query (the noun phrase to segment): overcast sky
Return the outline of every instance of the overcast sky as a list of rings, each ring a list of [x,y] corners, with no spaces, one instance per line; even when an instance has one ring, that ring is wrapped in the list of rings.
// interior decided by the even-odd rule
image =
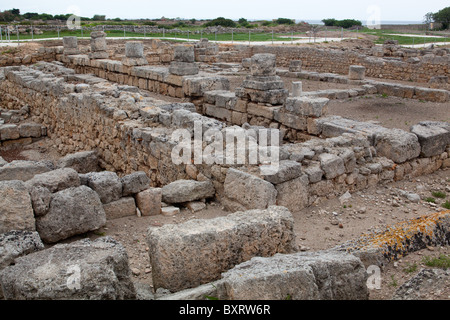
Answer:
[[[390,0],[361,0],[357,1],[337,0],[236,0],[123,0],[98,1],[86,0],[57,1],[51,0],[26,1],[19,0],[0,0],[0,10],[7,10],[13,8],[19,8],[21,13],[32,12],[55,14],[70,13],[75,13],[85,17],[91,17],[95,14],[103,14],[110,18],[119,17],[125,19],[150,18],[159,18],[163,16],[170,18],[191,18],[202,19],[215,18],[221,16],[233,19],[238,19],[242,17],[249,19],[272,19],[281,17],[302,20],[321,20],[325,18],[344,19],[348,18],[357,19],[364,22],[379,16],[380,21],[422,21],[425,14],[429,12],[435,12],[450,5],[448,0],[438,0],[414,1],[402,0],[398,1]]]

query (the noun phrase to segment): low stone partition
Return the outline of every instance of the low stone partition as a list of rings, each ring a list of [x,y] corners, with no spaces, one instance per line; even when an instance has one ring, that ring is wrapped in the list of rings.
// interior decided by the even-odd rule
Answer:
[[[18,145],[24,145],[32,143],[33,139],[43,137],[41,136],[46,136],[46,128],[39,124],[28,122],[30,123],[22,123],[18,125],[14,124],[0,124],[0,147],[6,149]]]
[[[180,98],[187,98],[194,100],[198,97],[202,97],[205,91],[214,90],[229,90],[229,81],[225,77],[215,76],[205,73],[199,73],[197,68],[195,73],[191,72],[183,75],[172,73],[170,67],[152,66],[136,66],[136,62],[131,65],[126,65],[119,61],[104,59],[91,59],[86,55],[72,55],[67,57],[61,56],[61,61],[78,73],[85,74],[93,74],[98,77],[121,84],[133,86],[146,90],[168,96]],[[127,58],[128,60],[133,59],[145,59],[144,58]],[[181,60],[180,63],[186,63]]]
[[[192,136],[196,121],[201,122],[203,131],[213,128],[224,134],[226,123],[197,114],[194,105],[189,103],[173,104],[142,96],[136,87],[116,85],[93,76],[64,73],[66,68],[57,64],[43,63],[31,68],[10,68],[5,70],[5,80],[0,83],[0,91],[14,97],[24,105],[29,105],[32,120],[47,127],[49,136],[55,139],[56,144],[63,154],[95,149],[98,153],[100,166],[121,176],[137,171],[145,171],[150,178],[152,187],[161,187],[179,179],[212,180],[219,199],[232,199],[234,204],[229,206],[233,211],[237,208],[252,209],[252,199],[239,199],[239,194],[227,193],[226,180],[230,167],[269,182],[271,192],[279,203],[287,207],[294,212],[314,203],[322,198],[343,194],[348,190],[353,191],[385,181],[400,180],[406,177],[429,173],[449,166],[448,142],[446,136],[448,129],[428,125],[422,126],[414,133],[384,128],[373,124],[334,117],[322,117],[326,110],[326,100],[297,97],[287,98],[285,104],[277,107],[266,107],[275,113],[286,114],[286,123],[281,125],[275,121],[263,122],[265,126],[279,131],[281,138],[285,130],[289,140],[289,128],[300,122],[310,135],[322,136],[329,139],[315,139],[302,143],[286,143],[280,147],[280,168],[291,173],[273,179],[261,176],[257,165],[232,165],[214,161],[211,165],[186,163],[176,164],[172,161],[172,151],[178,143],[170,138],[176,128],[188,129]],[[229,111],[235,97],[225,91],[212,90],[205,93],[204,100],[216,103],[213,107]],[[243,131],[262,129],[260,127],[243,123]],[[290,196],[293,187],[303,191],[301,196]],[[63,79],[76,79],[85,83],[67,83]],[[48,71],[40,71],[54,68],[58,77]],[[247,111],[254,103],[248,102]],[[299,166],[286,161],[298,162]],[[262,106],[255,104],[255,110]]]
[[[277,253],[291,253],[296,251],[295,238],[293,227],[293,218],[291,214],[286,208],[272,206],[265,210],[254,210],[234,213],[227,216],[208,220],[192,220],[178,225],[165,225],[159,228],[150,228],[147,235],[154,288],[164,288],[173,292],[198,286],[219,279],[222,272],[229,270],[239,263],[246,261],[256,256],[264,257],[271,256]]]
[[[347,84],[354,84],[360,86],[350,89],[332,89],[307,92],[303,92],[302,95],[313,97],[324,97],[330,99],[344,99],[371,94],[377,94],[404,98],[443,103],[450,101],[450,91],[442,89],[419,87],[421,86],[412,86],[389,82],[370,80],[362,78],[362,79],[353,80],[349,77],[332,73],[322,73],[310,71],[298,71],[294,72],[283,69],[277,69],[277,74],[281,76],[318,81]]]
[[[354,65],[365,66],[365,76],[383,79],[404,80],[427,83],[435,76],[444,76],[449,74],[450,56],[448,49],[440,49],[415,51],[414,58],[409,58],[405,53],[403,57],[395,59],[387,57],[380,57],[368,51],[350,49],[346,50],[335,48],[298,47],[294,46],[253,46],[238,44],[233,45],[221,46],[218,56],[220,61],[225,62],[237,62],[241,63],[242,59],[249,58],[254,55],[260,53],[271,53],[277,56],[277,66],[288,68],[292,60],[302,60],[302,67],[306,70],[327,73],[336,73],[342,75],[348,75],[350,66]]]

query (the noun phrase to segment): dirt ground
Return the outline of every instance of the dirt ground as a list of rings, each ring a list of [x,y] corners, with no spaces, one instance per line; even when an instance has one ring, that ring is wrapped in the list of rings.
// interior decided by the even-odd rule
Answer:
[[[341,100],[330,100],[328,107],[328,115],[336,115],[360,121],[371,121],[387,128],[397,128],[409,131],[411,126],[422,121],[445,121],[450,122],[450,106],[448,102],[444,103],[427,102],[415,99],[407,99],[396,97],[384,97],[380,95],[369,95]]]

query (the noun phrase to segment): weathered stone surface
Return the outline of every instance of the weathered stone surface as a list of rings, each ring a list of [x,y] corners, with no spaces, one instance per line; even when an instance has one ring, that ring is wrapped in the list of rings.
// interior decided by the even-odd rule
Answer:
[[[301,72],[302,70],[302,60],[291,60],[289,66],[289,72]]]
[[[170,64],[169,68],[169,72],[172,74],[181,76],[194,75],[198,74],[199,70],[199,69],[196,63],[191,63],[178,61],[174,61]]]
[[[289,112],[293,113],[300,116],[314,117],[318,118],[327,113],[327,105],[330,99],[324,98],[320,98],[298,97],[293,98],[287,98],[284,108]]]
[[[19,139],[20,137],[18,126],[14,124],[2,124],[4,125],[0,125],[0,140],[10,140]]]
[[[250,68],[251,70],[251,74],[254,76],[272,76],[276,75],[276,56],[273,54],[261,53],[263,54],[256,54],[251,57],[251,64]]]
[[[9,163],[1,157],[0,158],[0,167],[2,167],[7,164]]]
[[[150,188],[136,194],[136,204],[140,211],[143,216],[150,216],[159,215],[161,212],[162,193],[161,188]]]
[[[421,122],[418,124],[411,127],[411,132],[417,136],[421,147],[421,155],[425,157],[429,157],[438,155],[444,152],[446,148],[450,143],[450,124],[445,122],[434,122],[428,121],[426,122]]]
[[[167,206],[169,207],[165,207],[161,208],[161,214],[165,216],[173,216],[180,213],[180,208],[172,206]]]
[[[48,188],[37,185],[39,186],[32,186],[28,184],[27,185],[31,199],[35,217],[42,216],[46,214],[49,208],[52,197],[52,193]]]
[[[365,72],[366,68],[364,66],[356,65],[351,65],[349,68],[349,79],[352,80],[363,80],[365,77]]]
[[[132,197],[124,197],[120,199],[103,205],[103,209],[104,209],[107,220],[111,220],[129,216],[136,216],[136,208],[135,199]]]
[[[155,288],[166,288],[173,292],[193,287],[218,279],[221,273],[255,256],[270,256],[276,253],[290,253],[295,251],[295,236],[293,230],[293,217],[287,209],[282,207],[271,207],[266,210],[255,210],[234,213],[227,216],[213,219],[197,220],[191,220],[185,223],[173,225],[165,225],[159,228],[149,228],[148,233],[149,254],[152,267],[152,275]]]
[[[380,132],[376,133],[374,141],[374,145],[376,149],[378,156],[383,156],[387,158],[392,160],[397,163],[402,163],[406,161],[411,159],[416,158],[420,155],[421,150],[421,146],[416,135],[399,129],[387,129]]]
[[[0,281],[6,300],[69,300],[73,299],[80,300],[112,300],[135,299],[136,295],[132,280],[126,251],[120,243],[109,237],[104,237],[93,241],[86,239],[69,244],[59,244],[48,249],[33,253],[17,259],[15,265],[5,268],[0,274]]]
[[[54,170],[44,173],[35,175],[34,177],[26,182],[27,185],[34,187],[38,187],[38,186],[46,188],[51,192],[55,192],[72,187],[76,187],[80,186],[80,180],[78,174],[74,169],[68,168],[64,168],[60,169]]]
[[[4,268],[13,263],[16,258],[20,256],[44,249],[44,245],[41,240],[38,233],[34,231],[20,231],[14,230],[9,232],[0,234],[0,270]]]
[[[35,224],[35,220],[30,195],[26,186],[22,181],[14,180],[9,181],[0,181],[0,233],[5,233],[14,230],[24,231],[22,230],[32,231],[36,230]]]
[[[88,186],[92,189],[97,192],[103,204],[118,200],[122,197],[122,184],[119,178],[116,173],[112,172],[105,171],[103,172],[96,172],[87,174],[88,178]]]
[[[269,182],[250,174],[231,168],[227,172],[226,178],[224,184],[224,194],[225,198],[223,201],[226,207],[230,210],[234,211],[256,209],[265,209],[270,206],[276,204],[277,191],[273,185]]]
[[[143,42],[137,41],[127,41],[125,45],[125,54],[127,58],[145,58],[144,55],[144,49]]]
[[[99,197],[97,193],[88,187],[84,186],[75,188],[71,188],[55,193],[52,198],[49,209],[46,215],[36,218],[36,228],[44,242],[51,243],[90,231],[96,230],[104,226],[106,222],[106,215]]]
[[[408,281],[399,287],[395,292],[392,299],[395,300],[417,300],[430,299],[432,292],[442,291],[448,289],[450,286],[450,270],[434,269],[421,269],[418,274]]]
[[[79,173],[85,173],[94,172],[98,170],[98,158],[95,151],[83,151],[72,154],[66,155],[66,156],[58,160],[57,166],[60,168],[71,168],[75,170]]]
[[[278,163],[278,170],[275,174],[271,175],[264,176],[264,179],[274,184],[279,184],[296,178],[300,176],[302,172],[301,169],[301,164],[295,161],[287,160],[283,160]]]
[[[174,61],[178,61],[182,62],[193,63],[195,60],[194,47],[190,45],[189,46],[185,45],[178,45],[174,47]]]
[[[45,173],[53,169],[49,164],[45,162],[41,162],[20,160],[15,160],[1,167],[0,168],[0,180],[19,180],[26,181],[32,178],[37,174]]]
[[[33,138],[37,138],[41,137],[42,133],[42,127],[40,124],[32,123],[23,123],[18,126],[20,137],[25,138],[31,137]]]
[[[123,189],[122,190],[122,195],[125,197],[134,194],[136,194],[150,187],[150,182],[151,182],[146,173],[142,171],[139,171],[123,177],[121,179]]]
[[[308,206],[308,175],[304,174],[297,178],[276,185],[277,195],[277,205],[285,207],[289,209],[293,213],[299,212],[302,209]]]
[[[213,197],[215,194],[215,189],[213,183],[210,181],[203,181],[203,182],[192,180],[177,180],[167,185],[162,188],[162,200],[167,203],[181,203],[204,199]]]
[[[256,257],[239,265],[223,274],[222,280],[226,289],[228,300],[284,300],[288,299],[297,300],[368,300],[368,290],[366,284],[367,275],[364,266],[358,258],[350,254],[327,252],[283,254],[278,254],[269,258]]]
[[[321,167],[324,172],[327,179],[332,179],[336,177],[345,173],[345,167],[343,159],[333,154],[325,153],[319,155],[319,159],[321,164]]]

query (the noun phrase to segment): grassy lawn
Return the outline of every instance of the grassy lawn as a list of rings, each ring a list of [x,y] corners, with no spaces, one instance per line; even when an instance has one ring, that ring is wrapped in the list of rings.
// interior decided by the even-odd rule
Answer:
[[[131,37],[140,38],[144,37],[151,38],[178,38],[183,39],[198,40],[203,37],[213,41],[239,41],[243,42],[254,41],[278,42],[281,41],[287,42],[291,41],[291,36],[294,41],[300,37],[306,37],[306,33],[274,33],[272,37],[272,32],[262,33],[256,33],[249,29],[249,32],[242,33],[214,34],[207,34],[201,31],[204,29],[200,27],[191,27],[179,28],[183,32],[177,33],[173,33],[169,30],[164,32],[161,28],[158,33],[145,33],[124,32],[119,25],[117,30],[106,31],[108,37],[114,38],[127,37]],[[424,44],[433,43],[446,42],[450,41],[449,37],[445,38],[415,37],[404,36],[399,32],[391,30],[376,30],[364,28],[361,30],[353,30],[354,33],[362,33],[374,35],[379,38],[374,42],[377,44],[382,44],[387,40],[398,40],[400,45]],[[65,36],[89,37],[91,32],[87,30],[62,30],[59,34],[60,39]],[[39,35],[34,35],[33,39],[54,38],[58,38],[58,32],[54,31],[45,31]],[[31,40],[32,36],[30,35],[20,35],[20,40]],[[11,41],[17,40],[17,33],[11,33]],[[2,28],[3,41],[5,38],[4,29]],[[331,28],[327,31],[333,31]],[[340,31],[339,28],[334,31]],[[398,35],[390,35],[392,34],[400,34]]]

